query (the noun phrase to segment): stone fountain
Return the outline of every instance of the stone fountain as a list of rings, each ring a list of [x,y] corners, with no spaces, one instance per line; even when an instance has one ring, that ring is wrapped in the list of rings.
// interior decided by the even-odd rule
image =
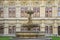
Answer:
[[[28,20],[28,22],[27,23],[22,25],[23,27],[27,27],[29,31],[30,29],[31,31],[31,28],[35,27],[39,27],[39,25],[38,24],[34,24],[32,21],[32,17],[31,16],[34,12],[32,10],[29,10],[25,12],[29,15]]]
[[[28,20],[28,22],[24,24],[23,23],[21,27],[27,27],[28,31],[24,32],[17,32],[16,35],[17,37],[22,38],[36,38],[42,35],[42,34],[45,35],[42,33],[39,32],[41,31],[37,32],[33,32],[32,33],[31,28],[37,27],[41,27],[39,26],[41,25],[33,23],[32,21],[32,17],[31,16],[34,12],[31,10],[29,10],[25,12],[29,15]]]

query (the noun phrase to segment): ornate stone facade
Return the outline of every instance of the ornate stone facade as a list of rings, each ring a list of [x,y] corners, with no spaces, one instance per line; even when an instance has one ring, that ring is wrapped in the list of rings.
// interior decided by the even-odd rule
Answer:
[[[60,26],[60,14],[58,15],[58,12],[60,12],[60,11],[57,10],[59,9],[60,6],[60,1],[59,0],[2,0],[0,1],[0,25],[2,25],[0,26],[1,29],[1,26],[3,26],[3,28],[2,28],[3,30],[0,30],[3,31],[3,34],[11,34],[9,33],[9,30],[15,33],[12,33],[12,34],[15,34],[16,33],[16,31],[21,31],[21,26],[23,23],[27,23],[27,17],[29,16],[25,13],[26,10],[31,9],[34,11],[34,14],[32,16],[33,23],[37,23],[40,24],[40,27],[39,28],[40,28],[40,31],[43,31],[46,32],[47,34],[56,34],[56,35],[59,35],[59,33],[60,31],[58,31],[58,28]],[[4,31],[3,30],[4,30]]]

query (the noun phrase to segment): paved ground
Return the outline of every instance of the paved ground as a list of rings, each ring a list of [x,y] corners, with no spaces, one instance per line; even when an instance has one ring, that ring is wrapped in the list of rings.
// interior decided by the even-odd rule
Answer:
[[[32,38],[34,39],[30,38],[32,39],[27,39],[19,38],[15,38],[12,40],[45,40],[45,38],[34,38],[36,39]]]
[[[44,39],[13,39],[16,40],[46,40]]]
[[[43,39],[18,39],[21,40],[45,40]]]

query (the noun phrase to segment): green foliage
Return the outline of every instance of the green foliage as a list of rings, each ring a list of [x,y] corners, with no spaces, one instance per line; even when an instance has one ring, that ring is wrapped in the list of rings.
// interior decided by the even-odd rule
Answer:
[[[53,40],[60,40],[60,37],[53,36],[52,39]]]
[[[54,36],[50,37],[53,39],[51,40],[60,40],[60,37]]]
[[[11,37],[7,36],[0,36],[0,40],[10,40]]]

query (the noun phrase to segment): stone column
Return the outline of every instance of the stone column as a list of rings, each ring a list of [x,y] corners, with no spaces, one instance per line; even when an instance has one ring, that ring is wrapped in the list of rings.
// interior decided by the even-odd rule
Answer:
[[[16,17],[19,18],[20,18],[21,14],[20,16],[21,13],[20,12],[20,6],[16,6]]]
[[[16,26],[16,32],[20,32],[21,30],[20,24],[17,23]]]
[[[42,6],[40,8],[40,17],[43,18],[45,17],[45,8],[46,7]]]
[[[57,34],[58,36],[58,24],[56,23],[56,19],[53,27],[53,34]]]
[[[8,6],[5,6],[4,9],[4,18],[8,18],[9,14],[8,16]]]
[[[58,15],[57,9],[58,11],[58,7],[57,6],[53,6],[55,7],[52,7],[52,17],[55,17],[53,18],[58,17],[57,13]]]
[[[50,25],[48,25],[48,34],[50,34]]]
[[[17,22],[16,27],[16,32],[20,32],[21,30],[21,23],[20,25],[18,20]]]
[[[45,32],[45,27],[44,20],[42,20],[42,23],[40,29],[42,32]]]
[[[4,34],[8,34],[8,30],[9,32],[8,28],[9,24],[8,26],[7,22],[4,26]]]

